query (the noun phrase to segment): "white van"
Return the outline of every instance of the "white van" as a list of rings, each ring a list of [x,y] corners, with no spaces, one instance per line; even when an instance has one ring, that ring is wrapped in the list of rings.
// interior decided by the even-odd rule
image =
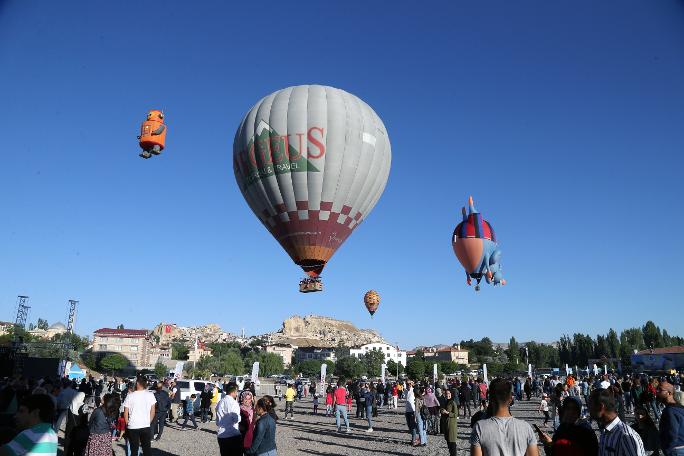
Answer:
[[[181,401],[189,397],[193,394],[196,394],[199,398],[199,394],[204,390],[206,384],[214,384],[205,380],[183,379],[176,380],[176,385],[180,391],[180,397]]]

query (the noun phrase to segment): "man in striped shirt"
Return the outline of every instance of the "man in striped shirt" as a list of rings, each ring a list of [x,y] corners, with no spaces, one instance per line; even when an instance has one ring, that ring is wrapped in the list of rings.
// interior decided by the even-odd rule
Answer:
[[[617,413],[617,406],[616,399],[610,389],[597,389],[591,392],[589,400],[589,410],[592,418],[596,419],[600,427],[599,456],[646,456],[642,440],[638,434],[629,426],[620,420]]]
[[[52,422],[55,410],[53,400],[47,394],[37,394],[26,397],[20,405],[15,416],[15,420],[18,427],[24,430],[11,441],[0,448],[0,456],[43,456],[50,455],[57,456],[57,436],[52,428]]]

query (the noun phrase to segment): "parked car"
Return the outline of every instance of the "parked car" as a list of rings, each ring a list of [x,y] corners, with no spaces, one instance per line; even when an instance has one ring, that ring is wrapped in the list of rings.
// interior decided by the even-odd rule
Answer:
[[[213,386],[213,383],[202,380],[188,379],[181,379],[176,381],[176,386],[179,388],[181,401],[189,398],[192,394],[196,394],[198,398],[200,393],[204,390],[206,384],[209,384]]]

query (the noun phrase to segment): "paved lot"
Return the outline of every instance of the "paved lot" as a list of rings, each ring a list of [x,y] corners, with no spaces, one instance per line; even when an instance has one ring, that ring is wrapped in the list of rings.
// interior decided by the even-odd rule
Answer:
[[[309,397],[295,404],[295,420],[284,420],[284,401],[278,403],[277,447],[279,456],[300,455],[324,455],[328,456],[345,455],[449,455],[443,436],[428,436],[428,447],[411,447],[403,413],[403,401],[397,411],[381,409],[378,417],[374,419],[374,433],[366,433],[367,424],[365,420],[353,418],[354,411],[350,420],[352,432],[348,434],[336,432],[334,417],[312,414],[312,403]],[[175,426],[166,428],[161,441],[153,444],[153,454],[158,456],[173,455],[207,456],[219,454],[215,434],[215,423],[201,423],[199,431],[187,430],[182,431]],[[542,415],[537,412],[538,400],[534,399],[530,402],[524,401],[515,404],[512,411],[515,416],[532,423],[543,424]],[[465,455],[469,447],[467,441],[470,432],[469,419],[462,419],[459,425],[459,453]],[[115,443],[115,455],[120,456],[125,455],[122,444]],[[324,406],[318,408],[324,410]]]

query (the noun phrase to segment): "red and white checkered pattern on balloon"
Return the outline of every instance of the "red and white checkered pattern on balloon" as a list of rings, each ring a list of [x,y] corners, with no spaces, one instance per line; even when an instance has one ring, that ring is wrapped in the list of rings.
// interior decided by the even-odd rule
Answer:
[[[332,211],[333,202],[320,202],[320,210],[313,210],[308,208],[308,201],[297,201],[297,210],[293,211],[287,211],[285,204],[279,204],[275,206],[275,213],[271,214],[268,209],[264,209],[259,217],[264,224],[271,227],[292,221],[313,221],[317,220],[324,221],[334,221],[347,227],[353,229],[361,223],[364,215],[360,212],[356,212],[352,218],[351,213],[352,207],[345,205],[340,212],[336,212]]]

